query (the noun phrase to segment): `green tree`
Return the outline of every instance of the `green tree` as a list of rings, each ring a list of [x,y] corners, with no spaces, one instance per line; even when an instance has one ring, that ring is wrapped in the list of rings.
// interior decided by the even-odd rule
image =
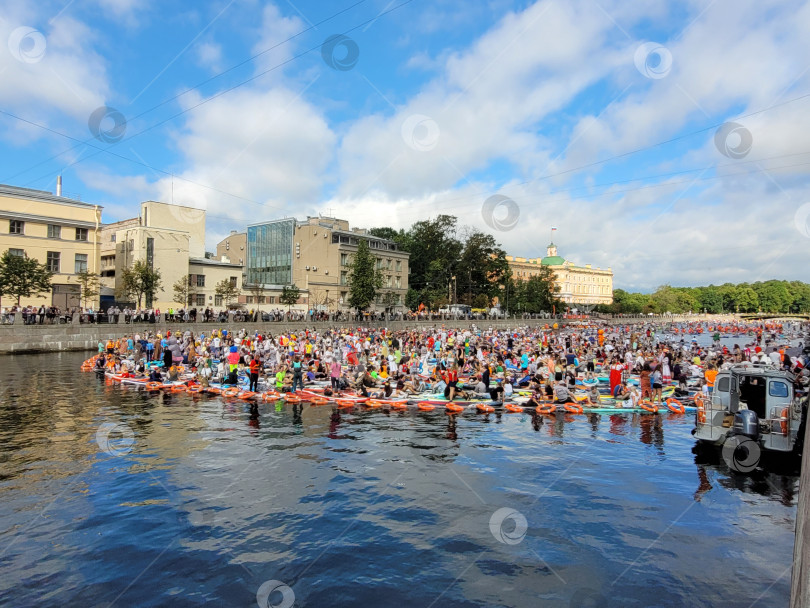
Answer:
[[[709,285],[708,287],[703,287],[697,288],[697,298],[700,312],[705,311],[711,314],[718,314],[723,312],[723,298],[719,289],[713,285]]]
[[[759,307],[759,298],[757,293],[750,287],[742,287],[735,290],[735,305],[734,312],[756,312]]]
[[[265,291],[264,285],[258,283],[247,285],[247,289],[250,293],[254,299],[255,304],[258,305],[263,302]]]
[[[97,274],[85,270],[78,273],[76,275],[80,288],[80,298],[85,308],[88,308],[88,301],[93,300],[100,292],[100,280]]]
[[[406,244],[406,233],[403,229],[398,230],[388,227],[378,227],[369,229],[368,232],[370,235],[395,242],[401,246]]]
[[[300,289],[296,285],[292,284],[293,285],[287,285],[283,287],[282,292],[279,298],[280,303],[288,305],[288,312],[292,304],[296,304],[300,296]]]
[[[483,294],[491,298],[498,295],[499,289],[509,270],[505,252],[495,240],[493,236],[477,230],[471,230],[465,236],[462,242],[463,246],[456,264],[455,269],[458,291],[464,303],[471,304],[476,295]]]
[[[227,308],[230,304],[239,294],[239,290],[236,283],[227,278],[219,282],[215,286],[215,294],[221,297],[225,303]]]
[[[409,288],[405,297],[405,304],[408,308],[412,310],[416,310],[423,301],[421,292],[410,287]]]
[[[417,222],[401,237],[400,247],[410,253],[409,264],[409,286],[420,292],[420,302],[433,307],[439,297],[446,296],[451,278],[456,272],[456,267],[464,245],[457,237],[457,218],[449,215],[440,215],[436,218]],[[457,280],[465,281],[466,277],[462,276]]]
[[[381,303],[387,312],[390,312],[399,302],[399,296],[396,292],[392,291],[388,291],[382,294]]]
[[[51,280],[53,273],[49,271],[45,265],[40,263],[36,259],[25,256],[12,255],[8,249],[0,258],[0,293],[15,298],[18,306],[22,297],[37,297],[51,290]]]
[[[191,278],[189,277],[179,278],[173,285],[173,289],[175,300],[183,306],[190,305],[196,293],[196,286],[191,285]]]
[[[538,268],[539,274],[531,277],[517,287],[517,300],[520,312],[536,313],[557,311],[561,310],[561,303],[557,296],[559,289],[555,284],[553,271],[548,266],[542,266]]]
[[[377,293],[383,285],[383,275],[375,267],[375,259],[366,240],[360,240],[357,251],[354,256],[348,276],[349,290],[349,306],[359,311],[365,310],[375,300]]]
[[[131,268],[125,268],[122,273],[119,291],[119,295],[129,298],[135,298],[139,309],[145,297],[147,307],[151,307],[156,292],[161,289],[162,282],[161,275],[159,271],[150,267],[146,261],[140,260],[135,262]]]
[[[471,305],[473,308],[484,309],[488,309],[490,304],[490,299],[487,295],[482,293],[474,297]]]

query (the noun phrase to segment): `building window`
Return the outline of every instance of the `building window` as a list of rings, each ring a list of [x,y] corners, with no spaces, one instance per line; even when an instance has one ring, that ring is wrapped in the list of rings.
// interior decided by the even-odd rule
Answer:
[[[16,234],[20,235],[24,234],[24,222],[19,220],[9,220],[9,234]]]
[[[340,253],[340,265],[343,266],[347,266],[349,265],[348,254],[344,253]]]
[[[237,287],[237,277],[233,276],[231,276],[230,279],[230,283],[232,287]]]
[[[248,227],[247,234],[245,282],[258,285],[287,285],[292,283],[292,266],[296,247],[294,241],[295,219],[289,219]]]
[[[88,254],[75,254],[74,273],[76,274],[87,271],[87,266]]]
[[[146,242],[146,260],[147,264],[150,269],[154,268],[154,238],[150,237],[147,237]],[[130,239],[130,251],[134,250],[134,241]]]
[[[269,304],[274,304],[275,302],[275,296],[269,296],[268,295],[267,300]]]
[[[58,273],[60,268],[60,252],[47,251],[47,267],[50,272]]]
[[[397,288],[401,288],[401,277],[397,276],[395,279],[395,287]]]
[[[8,251],[10,256],[23,257],[25,257],[25,253],[23,249],[11,248]]]
[[[196,286],[199,287],[205,287],[205,275],[198,275],[200,274],[196,275]]]
[[[220,295],[215,295],[214,304],[216,306],[222,306],[223,302],[223,297]]]
[[[57,225],[47,224],[47,237],[53,239],[61,239],[61,226]]]
[[[397,272],[401,272],[402,268],[402,264],[401,260],[397,260],[396,263],[396,270]]]
[[[116,234],[113,233],[111,236],[111,242],[116,242]]]
[[[75,241],[88,241],[88,229],[84,228],[75,228]]]
[[[246,300],[245,303],[248,304],[253,304],[254,302],[254,297],[252,296],[246,296]]]
[[[346,271],[342,271],[340,275],[340,285],[346,285],[347,283],[347,278],[348,274]]]
[[[203,294],[196,294],[196,305],[199,306],[204,306],[205,304],[205,295]]]

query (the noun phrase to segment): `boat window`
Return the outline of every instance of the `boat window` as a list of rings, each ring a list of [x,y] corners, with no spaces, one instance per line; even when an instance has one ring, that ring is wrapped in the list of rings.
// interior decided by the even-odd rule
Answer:
[[[718,381],[716,386],[716,390],[720,392],[729,392],[730,377],[726,376],[725,377],[721,377]]]
[[[788,386],[784,382],[776,381],[771,381],[769,384],[769,395],[776,397],[788,397]]]

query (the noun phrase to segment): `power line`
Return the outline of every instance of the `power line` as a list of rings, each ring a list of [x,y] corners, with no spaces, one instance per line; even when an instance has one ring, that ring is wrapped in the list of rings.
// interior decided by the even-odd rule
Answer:
[[[224,95],[256,80],[267,74],[272,72],[316,50],[321,49],[322,43],[308,49],[249,78],[223,90],[200,102],[162,120],[132,135],[112,144],[107,148],[103,149],[94,147],[99,151],[69,164],[63,169],[69,168],[96,156],[103,152],[110,152],[110,148],[140,136]],[[415,0],[407,0],[380,13],[375,17],[360,23],[343,32],[342,36],[350,33],[376,20],[409,4]],[[33,183],[51,175],[50,171],[48,174],[39,177],[28,183]],[[126,157],[119,157],[128,160]]]

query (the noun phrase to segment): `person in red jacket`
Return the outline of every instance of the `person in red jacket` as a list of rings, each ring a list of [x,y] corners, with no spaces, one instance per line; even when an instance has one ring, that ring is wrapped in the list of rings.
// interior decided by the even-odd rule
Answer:
[[[258,392],[258,383],[259,375],[261,368],[261,364],[259,361],[257,356],[254,356],[250,362],[249,367],[249,376],[250,384],[249,391],[254,392]]]

